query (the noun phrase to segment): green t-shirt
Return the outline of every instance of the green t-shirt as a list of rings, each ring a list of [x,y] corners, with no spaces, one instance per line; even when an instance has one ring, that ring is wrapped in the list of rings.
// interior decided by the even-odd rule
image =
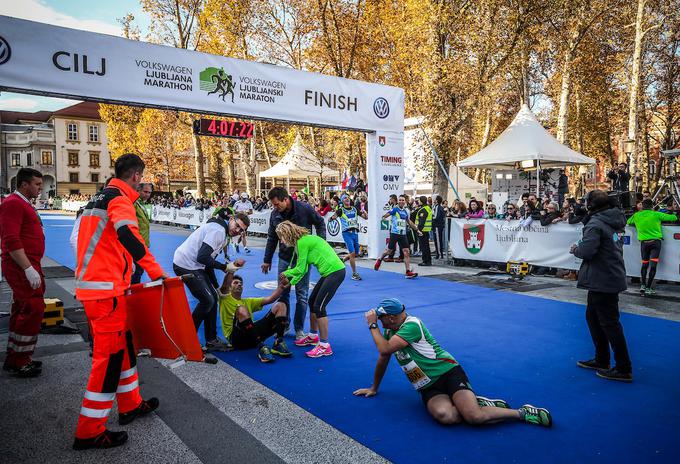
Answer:
[[[288,268],[284,273],[292,285],[296,285],[308,271],[309,265],[314,265],[322,277],[325,277],[336,271],[346,268],[344,264],[337,255],[331,246],[323,239],[316,235],[303,235],[297,242],[295,250],[297,257],[297,261],[295,267]]]
[[[432,385],[438,378],[458,365],[456,361],[451,354],[441,348],[431,335],[420,319],[413,316],[408,316],[404,322],[396,332],[386,329],[383,335],[388,341],[393,335],[397,335],[410,343],[404,348],[394,353],[395,357],[408,379],[416,390],[422,390]]]
[[[229,339],[232,333],[234,316],[236,311],[239,306],[246,306],[252,317],[253,313],[263,309],[263,298],[248,298],[236,299],[230,293],[225,296],[221,295],[219,303],[222,327],[225,338]]]
[[[672,222],[677,221],[678,218],[672,214],[667,214],[652,210],[643,210],[637,212],[627,220],[627,224],[636,226],[637,232],[637,237],[639,241],[654,240],[660,240],[663,238],[661,224],[663,222]]]

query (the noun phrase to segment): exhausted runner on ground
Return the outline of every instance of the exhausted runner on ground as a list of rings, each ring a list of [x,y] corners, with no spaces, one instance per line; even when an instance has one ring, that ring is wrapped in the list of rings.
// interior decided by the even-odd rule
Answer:
[[[342,261],[349,260],[352,271],[352,280],[362,280],[356,269],[356,254],[360,252],[359,238],[358,234],[359,230],[358,218],[361,217],[367,219],[368,217],[365,211],[358,212],[356,208],[351,205],[351,199],[346,193],[341,196],[342,205],[336,211],[330,220],[339,220],[342,228],[342,236],[349,253]]]
[[[404,305],[397,298],[389,298],[381,301],[377,308],[366,312],[365,316],[374,342],[379,352],[379,356],[375,369],[373,385],[368,388],[361,388],[352,393],[357,396],[370,397],[376,395],[390,359],[390,355],[394,354],[400,366],[413,386],[419,393],[430,415],[441,424],[456,424],[464,421],[474,425],[488,424],[506,421],[519,420],[532,424],[548,427],[552,426],[552,419],[548,410],[527,404],[518,409],[513,409],[503,400],[493,400],[475,395],[463,369],[451,355],[439,346],[421,320],[406,313]],[[379,318],[385,332],[380,333],[377,323]]]
[[[294,342],[296,346],[317,345],[311,350],[306,353],[307,357],[331,356],[333,352],[328,339],[328,320],[326,310],[327,306],[344,280],[346,274],[344,263],[340,260],[331,246],[322,238],[315,235],[310,235],[308,229],[296,225],[289,221],[285,221],[276,226],[276,233],[282,243],[288,247],[294,247],[294,258],[295,265],[282,273],[283,284],[289,284],[296,285],[308,272],[310,265],[315,265],[321,277],[315,286],[309,298],[311,333]]]
[[[416,231],[419,235],[421,234],[414,222],[409,219],[409,213],[406,209],[406,199],[404,195],[400,195],[398,199],[398,205],[393,207],[392,209],[383,215],[383,219],[391,218],[391,224],[389,242],[387,247],[383,252],[381,256],[376,262],[374,266],[374,270],[379,270],[382,260],[393,252],[397,245],[402,250],[406,272],[405,277],[409,279],[417,277],[417,273],[412,272],[410,265],[410,256],[409,245],[407,235],[407,225]]]
[[[286,286],[280,278],[279,285],[270,296],[262,298],[243,298],[243,280],[241,276],[235,275],[233,270],[228,270],[222,285],[219,290],[220,299],[219,303],[223,334],[231,343],[235,350],[243,350],[257,347],[260,361],[267,363],[275,360],[272,353],[282,357],[290,357],[292,354],[287,347],[283,339],[287,323],[286,305],[282,302],[277,302]],[[253,322],[253,313],[262,310],[264,306],[276,302],[266,315],[257,321]],[[265,344],[266,339],[276,334],[275,341],[271,349]],[[238,260],[234,263],[239,267],[244,264],[243,260]]]

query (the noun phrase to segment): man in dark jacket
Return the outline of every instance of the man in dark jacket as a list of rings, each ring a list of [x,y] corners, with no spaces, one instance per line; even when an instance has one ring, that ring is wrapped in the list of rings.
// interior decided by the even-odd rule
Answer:
[[[263,262],[261,266],[262,272],[266,274],[270,271],[274,252],[279,244],[278,275],[289,268],[293,255],[293,248],[287,247],[279,241],[276,231],[277,225],[284,221],[288,220],[299,226],[304,227],[311,231],[313,225],[317,235],[324,239],[326,238],[326,228],[324,219],[318,214],[310,204],[293,200],[285,189],[281,187],[274,187],[269,192],[268,197],[273,207],[270,218],[267,242]],[[304,324],[307,308],[309,280],[309,272],[295,285],[296,299],[296,308],[293,323],[297,338],[304,338]],[[284,302],[287,308],[287,315],[290,321],[290,287],[280,296],[279,301]]]
[[[557,186],[558,192],[558,205],[561,207],[563,203],[564,199],[568,192],[569,186],[568,176],[566,174],[564,169],[560,169],[559,171],[558,188]]]
[[[444,199],[438,194],[434,202],[432,226],[433,228],[432,234],[434,239],[436,257],[439,259],[443,259],[445,254],[443,239],[443,231],[445,226],[446,214],[442,205]]]
[[[577,362],[579,367],[597,370],[597,375],[603,378],[628,382],[632,382],[632,369],[622,325],[619,320],[618,294],[627,289],[622,237],[626,221],[621,210],[611,206],[607,193],[599,189],[589,193],[587,200],[588,215],[583,230],[583,236],[579,243],[572,246],[570,252],[583,260],[578,274],[578,288],[588,289],[586,318],[595,349],[595,359]],[[616,365],[610,369],[610,345],[613,351]]]

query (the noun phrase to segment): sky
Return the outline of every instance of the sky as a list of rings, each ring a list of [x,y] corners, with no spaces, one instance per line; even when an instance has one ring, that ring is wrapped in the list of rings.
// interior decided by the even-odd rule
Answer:
[[[87,0],[0,0],[0,15],[8,16],[77,29],[86,30],[120,36],[122,28],[116,19],[124,17],[128,13],[132,13],[135,17],[136,23],[142,31],[147,29],[149,22],[148,16],[142,12],[139,0],[115,0],[111,1]],[[78,103],[78,101],[55,98],[42,97],[5,92],[0,93],[0,110],[33,112],[45,110],[54,111]]]

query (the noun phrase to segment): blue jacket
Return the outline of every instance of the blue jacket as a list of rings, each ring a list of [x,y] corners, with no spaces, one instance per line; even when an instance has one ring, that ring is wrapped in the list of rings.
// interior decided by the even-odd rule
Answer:
[[[265,250],[264,263],[271,264],[277,244],[279,244],[279,259],[290,262],[293,256],[293,248],[287,247],[282,243],[280,243],[275,231],[277,226],[282,222],[288,220],[299,226],[307,228],[311,233],[313,225],[317,235],[326,240],[326,227],[324,219],[316,212],[312,206],[307,203],[296,201],[291,198],[292,206],[291,211],[287,213],[281,213],[277,210],[273,209],[270,217],[267,242]]]

